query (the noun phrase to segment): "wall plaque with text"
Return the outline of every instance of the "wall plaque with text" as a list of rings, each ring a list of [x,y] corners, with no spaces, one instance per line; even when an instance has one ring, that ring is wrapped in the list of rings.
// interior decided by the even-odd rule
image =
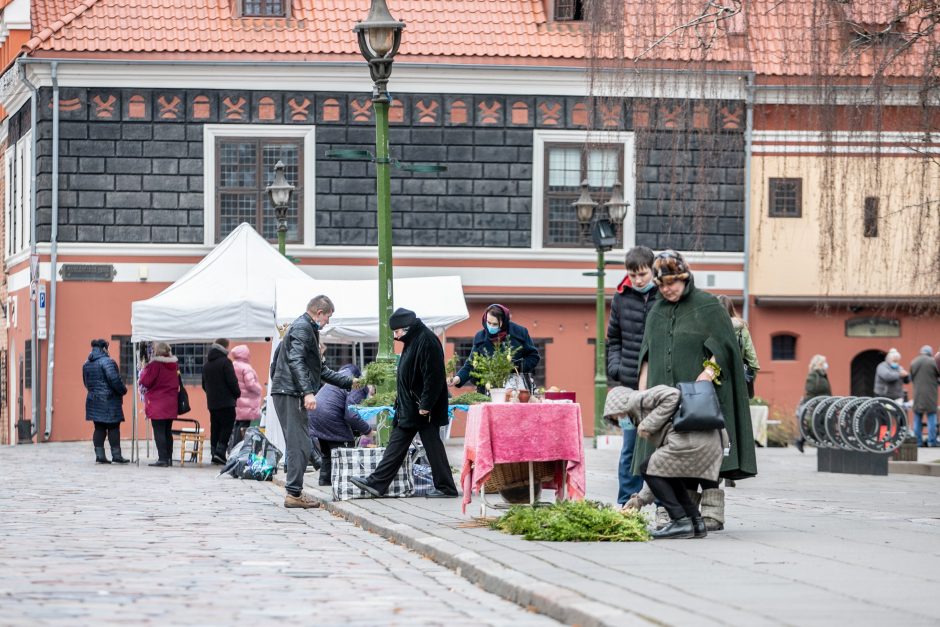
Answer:
[[[63,281],[98,281],[109,282],[113,281],[116,271],[113,265],[109,264],[74,264],[68,263],[62,265],[59,272]]]

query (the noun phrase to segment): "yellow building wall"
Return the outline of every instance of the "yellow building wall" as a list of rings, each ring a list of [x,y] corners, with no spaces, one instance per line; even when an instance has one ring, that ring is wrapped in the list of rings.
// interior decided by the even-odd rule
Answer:
[[[752,163],[750,187],[752,211],[749,286],[752,294],[782,296],[923,296],[940,294],[940,158],[835,155],[819,156],[756,156]],[[802,218],[769,218],[769,178],[802,178]],[[863,237],[864,201],[867,196],[879,197],[878,237]]]

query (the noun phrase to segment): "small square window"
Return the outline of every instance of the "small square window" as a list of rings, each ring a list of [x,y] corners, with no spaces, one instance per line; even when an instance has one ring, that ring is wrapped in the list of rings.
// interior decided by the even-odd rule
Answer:
[[[557,21],[582,21],[584,18],[584,4],[583,0],[555,0],[554,5],[554,19]]]
[[[784,217],[799,218],[802,214],[802,178],[769,178],[769,217]]]
[[[771,339],[771,359],[777,361],[792,361],[796,360],[796,348],[797,340],[796,336],[785,334],[773,336]]]
[[[880,202],[879,197],[866,197],[864,203],[864,237],[878,237],[879,206]]]
[[[241,17],[288,17],[287,10],[289,5],[288,0],[241,0]]]

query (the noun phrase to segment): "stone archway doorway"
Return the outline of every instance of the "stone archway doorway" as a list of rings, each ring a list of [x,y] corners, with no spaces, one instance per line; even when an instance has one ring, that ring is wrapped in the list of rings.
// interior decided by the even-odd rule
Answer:
[[[886,352],[874,349],[861,352],[851,360],[851,396],[864,396],[869,397],[874,396],[874,386],[875,372],[877,367],[885,358]]]

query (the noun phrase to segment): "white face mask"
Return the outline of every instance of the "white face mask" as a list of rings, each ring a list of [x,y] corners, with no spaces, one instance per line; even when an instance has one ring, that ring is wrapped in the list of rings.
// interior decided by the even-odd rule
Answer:
[[[824,370],[828,370],[829,368],[829,364],[826,362],[825,361],[822,365],[822,367]]]

